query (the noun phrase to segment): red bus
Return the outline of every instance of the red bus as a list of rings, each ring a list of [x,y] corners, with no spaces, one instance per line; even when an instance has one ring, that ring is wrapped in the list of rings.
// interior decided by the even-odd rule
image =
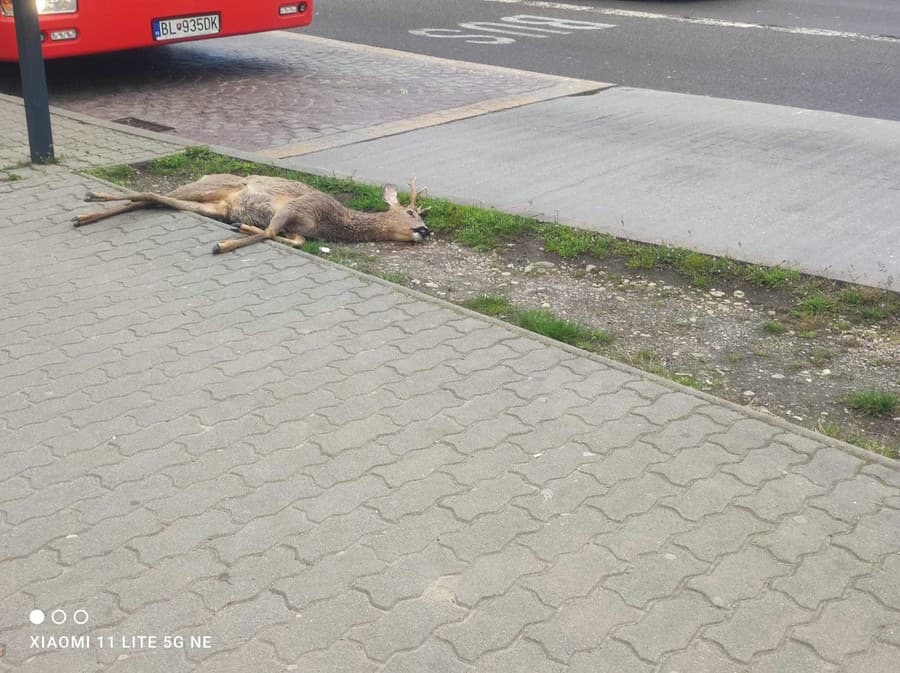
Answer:
[[[29,0],[36,3],[39,12],[44,57],[49,59],[136,48],[192,40],[305,26],[312,22],[314,0]],[[18,59],[13,12],[13,4],[27,0],[0,0],[0,61],[14,61]]]

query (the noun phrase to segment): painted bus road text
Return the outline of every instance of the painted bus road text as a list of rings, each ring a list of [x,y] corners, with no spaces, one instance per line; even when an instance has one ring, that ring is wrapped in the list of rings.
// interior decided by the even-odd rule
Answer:
[[[576,31],[597,30],[614,27],[612,24],[523,14],[503,17],[498,21],[470,21],[458,23],[459,29],[437,28],[410,29],[409,33],[414,35],[444,39],[462,39],[471,44],[504,45],[515,43],[516,39],[510,36],[544,39],[556,35],[569,35]]]

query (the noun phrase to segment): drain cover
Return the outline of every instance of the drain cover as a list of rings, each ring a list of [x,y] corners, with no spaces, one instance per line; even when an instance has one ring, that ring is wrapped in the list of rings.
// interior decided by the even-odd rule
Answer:
[[[133,117],[125,117],[119,119],[111,120],[115,123],[121,124],[150,131],[159,132],[166,132],[176,130],[172,127]]]

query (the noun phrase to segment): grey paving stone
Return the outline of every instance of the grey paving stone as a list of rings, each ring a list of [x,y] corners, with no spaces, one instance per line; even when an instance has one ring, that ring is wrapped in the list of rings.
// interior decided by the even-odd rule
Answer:
[[[732,616],[725,622],[711,626],[705,632],[706,637],[720,644],[730,656],[742,662],[749,663],[757,653],[776,649],[785,639],[792,627],[810,621],[815,617],[815,613],[799,608],[782,593],[767,590],[758,598],[742,602],[737,605]]]
[[[536,644],[520,638],[516,643],[506,650],[485,654],[477,663],[477,669],[482,673],[561,673],[566,669],[562,665],[549,659],[542,649]]]
[[[285,479],[277,481],[268,481],[243,492],[238,496],[225,499],[218,503],[218,509],[228,513],[234,521],[245,524],[257,518],[271,516],[292,505],[296,505],[304,511],[309,519],[315,521],[309,515],[309,511],[314,511],[317,517],[325,518],[316,506],[323,491],[308,475],[296,474]],[[333,489],[340,494],[340,486]],[[348,511],[354,507],[347,505]]]
[[[624,573],[611,577],[604,581],[604,586],[613,589],[630,605],[645,609],[650,601],[676,593],[676,589],[689,577],[700,574],[707,569],[708,564],[696,560],[688,553],[682,550],[664,550],[656,553],[652,552],[638,557]]]
[[[211,550],[199,549],[187,554],[166,559],[149,568],[134,567],[134,576],[108,581],[108,589],[117,595],[120,604],[125,610],[132,611],[145,604],[170,600],[185,592],[188,586],[199,579],[215,576],[225,571],[226,566],[217,560]]]
[[[737,496],[752,494],[752,487],[747,486],[728,474],[720,473],[706,479],[702,479],[694,482],[682,493],[662,499],[660,503],[675,510],[684,518],[693,521],[698,521],[711,514],[722,512]]]
[[[666,598],[654,604],[639,623],[623,627],[616,634],[617,638],[628,642],[643,660],[659,661],[664,654],[685,648],[699,629],[703,626],[722,621],[727,613],[712,606],[698,594],[691,592],[685,592],[673,598]]]
[[[749,668],[731,659],[718,647],[707,641],[695,639],[688,648],[672,655],[667,657],[659,669],[660,673],[681,673],[693,671],[702,671],[706,673],[748,673]]]
[[[583,464],[593,462],[597,455],[580,442],[570,441],[563,445],[547,448],[532,454],[532,460],[527,463],[518,465],[513,468],[532,484],[539,486],[543,486],[549,481],[563,478],[571,474]],[[526,450],[533,450],[528,441],[520,439],[517,443]]]
[[[824,659],[836,663],[844,662],[849,654],[865,652],[869,647],[879,629],[893,622],[897,616],[882,607],[872,597],[860,592],[851,592],[847,597],[825,606],[818,618],[814,623],[797,627],[794,631],[794,638],[811,646]]]
[[[672,392],[667,392],[655,398],[649,405],[635,408],[635,413],[643,416],[656,425],[664,425],[670,422],[690,415],[696,409],[705,405],[703,400],[688,394]]]
[[[259,632],[258,637],[262,642],[270,643],[274,646],[279,658],[286,661],[298,661],[303,656],[316,651],[320,651],[335,645],[348,630],[355,626],[375,621],[381,613],[369,604],[361,593],[353,591],[344,591],[333,597],[316,603],[303,611],[292,622],[270,626]]]
[[[420,596],[440,578],[448,582],[452,581],[453,577],[472,567],[455,559],[451,551],[434,542],[423,550],[403,557],[380,572],[360,578],[354,582],[354,587],[363,591],[367,594],[371,603],[381,609],[389,609],[399,601]]]
[[[204,626],[204,635],[210,636],[211,644],[210,649],[196,649],[188,652],[188,656],[193,659],[204,659],[218,652],[234,649],[234,643],[251,642],[260,630],[273,624],[288,623],[293,625],[296,621],[296,613],[288,610],[282,597],[270,592],[263,592],[251,600],[227,605],[216,610],[213,616]]]
[[[700,526],[683,534],[676,535],[673,539],[676,544],[686,547],[697,557],[704,560],[712,561],[721,554],[735,552],[743,546],[748,537],[766,530],[770,527],[748,513],[738,509],[730,508],[721,514],[711,515],[702,521]]]
[[[834,536],[833,541],[835,545],[841,546],[849,550],[858,557],[870,561],[876,561],[888,554],[897,552],[900,538],[900,510],[885,508],[874,514],[862,516],[852,531]]]
[[[653,665],[641,660],[630,648],[620,642],[612,641],[603,646],[574,654],[567,670],[573,673],[649,673],[654,669]]]
[[[470,673],[476,669],[467,665],[458,658],[449,644],[431,640],[413,652],[398,654],[388,662],[382,670],[386,673],[419,673],[423,671],[439,671],[443,673]]]
[[[286,531],[279,531],[274,535],[266,535],[265,539],[276,540],[293,548],[298,558],[308,563],[316,561],[323,556],[339,552],[348,548],[364,536],[381,533],[391,526],[372,511],[364,508],[359,508],[346,514],[331,517],[318,524],[310,526],[301,525],[298,519],[289,509],[276,516],[297,528],[289,536]]]
[[[533,518],[544,521],[563,514],[570,514],[580,507],[583,502],[589,498],[603,494],[607,491],[606,487],[601,485],[590,475],[577,471],[568,476],[546,482],[540,490],[532,488],[528,494],[513,498],[512,503],[527,510]]]
[[[322,460],[304,468],[304,472],[312,477],[318,486],[327,489],[338,483],[353,481],[371,472],[378,474],[378,468],[393,464],[397,459],[386,447],[380,444],[373,444],[354,449],[350,449],[342,452],[335,457]]]
[[[694,481],[709,477],[718,467],[737,460],[733,455],[712,444],[702,444],[695,447],[691,447],[681,450],[670,460],[653,465],[650,469],[666,477],[669,481],[679,485],[686,485]]]
[[[602,459],[585,464],[580,469],[593,475],[601,484],[612,485],[622,480],[631,479],[641,476],[649,466],[666,460],[667,456],[650,445],[643,442],[636,442],[629,446],[613,450]]]
[[[520,581],[520,585],[536,593],[544,603],[557,607],[570,598],[585,597],[606,577],[624,572],[628,568],[627,564],[617,559],[605,549],[594,545],[588,545],[580,551],[559,555],[555,562],[544,572],[525,577]]]
[[[504,648],[513,642],[521,630],[529,624],[545,620],[554,612],[543,605],[530,593],[520,589],[513,589],[501,596],[487,599],[465,621],[440,627],[434,632],[437,636],[450,642],[455,652],[466,661],[472,662],[487,652]]]
[[[900,655],[900,648],[893,647],[884,643],[876,643],[869,652],[851,658],[846,667],[847,673],[891,673],[896,667],[897,662]]]
[[[835,482],[853,477],[860,469],[864,465],[863,461],[842,451],[830,447],[821,449],[815,453],[810,461],[804,465],[796,467],[792,471],[804,475],[814,483],[824,486],[831,486]]]
[[[833,517],[845,521],[851,522],[866,514],[870,514],[878,510],[882,502],[888,498],[897,494],[897,489],[885,486],[879,481],[870,477],[860,475],[849,480],[838,483],[827,497],[814,498],[809,501],[811,506],[823,509]]]
[[[780,673],[784,671],[795,671],[799,673],[835,673],[840,669],[822,660],[810,647],[794,642],[790,642],[774,652],[762,655],[750,669],[751,673]]]
[[[152,535],[162,530],[163,526],[149,510],[141,508],[123,516],[107,518],[81,533],[72,532],[52,543],[51,547],[59,551],[61,560],[68,565],[82,559],[105,554],[142,535]]]
[[[437,583],[441,588],[448,590],[459,604],[471,608],[476,606],[483,599],[500,595],[504,593],[521,578],[541,571],[547,565],[535,557],[533,553],[525,547],[514,543],[495,554],[487,554],[479,557],[459,574],[454,576],[441,578]]]
[[[429,637],[433,630],[442,625],[463,620],[467,615],[467,611],[456,605],[440,591],[427,592],[423,597],[400,602],[375,622],[353,629],[348,637],[362,644],[368,656],[378,661],[385,661],[398,652],[414,650],[423,644]]]
[[[138,551],[142,563],[153,563],[170,556],[187,553],[196,547],[218,537],[232,533],[240,527],[227,514],[219,510],[211,509],[197,515],[184,517],[176,520],[157,533],[147,536],[132,537],[129,541],[129,545]]]
[[[677,493],[680,489],[655,474],[649,474],[633,480],[620,482],[614,486],[604,495],[589,500],[587,504],[600,510],[608,517],[616,521],[622,521],[630,516],[646,512],[656,505],[661,498]]]
[[[880,567],[869,576],[856,581],[856,587],[866,591],[875,596],[881,602],[895,610],[900,610],[900,553],[886,556]]]
[[[632,518],[620,526],[610,531],[601,533],[594,538],[595,542],[608,548],[619,558],[633,562],[641,554],[658,551],[674,534],[691,529],[691,525],[670,509],[656,507],[649,512]]]
[[[434,473],[424,479],[410,482],[392,490],[386,495],[368,500],[368,505],[377,511],[386,521],[395,521],[409,514],[421,513],[428,509],[444,498],[461,492],[464,488],[458,484],[448,475],[441,473]]]
[[[780,477],[792,466],[809,459],[806,455],[796,452],[783,444],[773,444],[769,446],[751,451],[738,463],[723,466],[722,471],[733,475],[746,484],[758,486],[767,481]],[[806,473],[802,470],[794,470],[802,474]]]
[[[872,570],[871,566],[860,561],[843,549],[831,546],[820,552],[803,557],[799,565],[791,576],[777,579],[773,582],[772,587],[788,594],[800,605],[809,609],[817,609],[822,601],[840,597],[848,585],[854,578],[869,574]]]
[[[372,468],[372,472],[379,475],[393,488],[408,482],[424,479],[437,469],[450,474],[458,481],[461,481],[454,468],[462,463],[470,464],[471,460],[467,461],[463,455],[458,453],[448,444],[441,443],[418,450],[410,451],[386,464],[380,465]],[[478,474],[479,477],[487,478],[494,475]]]
[[[360,578],[380,571],[385,565],[370,548],[358,545],[347,550],[321,559],[315,564],[288,578],[277,581],[274,586],[285,597],[292,609],[302,611],[312,604],[345,593]]]
[[[738,497],[734,502],[738,505],[753,511],[755,515],[765,520],[776,521],[788,514],[794,514],[800,511],[807,499],[824,491],[823,487],[817,486],[804,477],[792,474],[788,474],[780,478],[767,482],[754,494]]]
[[[519,496],[533,493],[537,488],[525,482],[518,474],[506,473],[500,476],[478,482],[467,491],[460,493],[458,486],[453,489],[457,494],[448,496],[442,499],[441,505],[452,510],[457,518],[467,521],[471,521],[482,515],[497,512],[504,508],[507,503]]]
[[[419,552],[438,540],[443,541],[448,534],[463,529],[464,525],[447,510],[440,508],[432,508],[421,514],[412,514],[403,518],[386,530],[364,536],[362,542],[374,549],[380,558],[391,563],[401,557]]]
[[[525,632],[527,636],[538,641],[549,654],[558,660],[568,662],[576,652],[599,647],[607,638],[612,631],[623,625],[637,622],[643,614],[639,611],[628,606],[614,593],[606,589],[598,588],[586,597],[573,599],[562,605],[559,611],[548,620],[543,623],[528,627]]]
[[[348,640],[340,640],[326,649],[313,651],[303,655],[296,660],[297,670],[307,673],[373,673],[379,666],[367,657],[361,645]],[[214,673],[214,669],[209,672]]]
[[[802,556],[819,550],[829,543],[831,536],[849,529],[849,524],[833,519],[819,509],[807,508],[796,515],[784,518],[775,529],[755,539],[756,543],[764,546],[778,558],[791,563],[796,563]]]
[[[672,454],[689,447],[696,446],[707,440],[714,435],[722,431],[723,427],[704,416],[673,421],[667,424],[661,429],[656,428],[642,436],[642,441],[648,442],[661,451]]]
[[[349,513],[370,499],[385,495],[389,490],[384,481],[373,475],[366,475],[355,481],[338,483],[327,490],[315,496],[298,501],[297,505],[306,515],[309,520],[315,523],[320,523],[330,517]]]
[[[193,670],[199,673],[238,673],[251,670],[272,670],[277,671],[284,668],[284,663],[278,659],[274,649],[271,645],[257,641],[251,641],[242,647],[232,648],[227,651],[215,654],[204,660],[198,667],[191,661],[189,670]],[[131,660],[125,660],[121,664],[127,664]],[[165,666],[169,666],[170,662],[165,662]],[[123,666],[122,673],[127,670]]]
[[[48,550],[41,550],[31,556],[11,559],[0,560],[0,599],[3,599],[15,593],[25,586],[40,580],[48,580],[61,574],[64,569],[58,562],[54,554]]]
[[[758,595],[763,587],[773,579],[788,574],[792,566],[778,561],[765,550],[755,546],[750,546],[744,550],[723,557],[708,574],[692,578],[688,583],[689,587],[701,592],[716,606],[729,606],[739,600],[752,598]]]
[[[521,509],[507,507],[500,511],[484,515],[472,522],[462,531],[452,532],[442,536],[441,542],[451,548],[459,559],[471,562],[480,555],[498,551],[514,538],[520,535],[534,532],[541,528],[540,524],[531,518]]]
[[[253,519],[230,534],[218,537],[210,543],[219,558],[226,563],[232,563],[241,557],[250,554],[258,554],[267,550],[277,544],[288,543],[296,536],[300,535],[312,528],[300,511],[289,507],[268,516],[261,516]]]

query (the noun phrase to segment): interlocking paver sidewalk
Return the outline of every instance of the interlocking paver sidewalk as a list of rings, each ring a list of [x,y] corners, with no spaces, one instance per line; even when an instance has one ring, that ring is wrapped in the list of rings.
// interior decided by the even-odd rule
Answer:
[[[189,214],[151,211],[75,230],[68,221],[93,181],[63,166],[13,171],[23,179],[0,183],[0,265],[4,272],[0,327],[0,671],[55,673],[428,671],[749,672],[895,671],[900,655],[900,476],[892,464],[838,447],[827,439],[376,281],[281,247],[262,245],[216,258],[209,249],[227,230]],[[28,622],[34,608],[48,614],[41,626]],[[136,638],[157,636],[155,648]],[[78,141],[90,145],[89,126]]]

